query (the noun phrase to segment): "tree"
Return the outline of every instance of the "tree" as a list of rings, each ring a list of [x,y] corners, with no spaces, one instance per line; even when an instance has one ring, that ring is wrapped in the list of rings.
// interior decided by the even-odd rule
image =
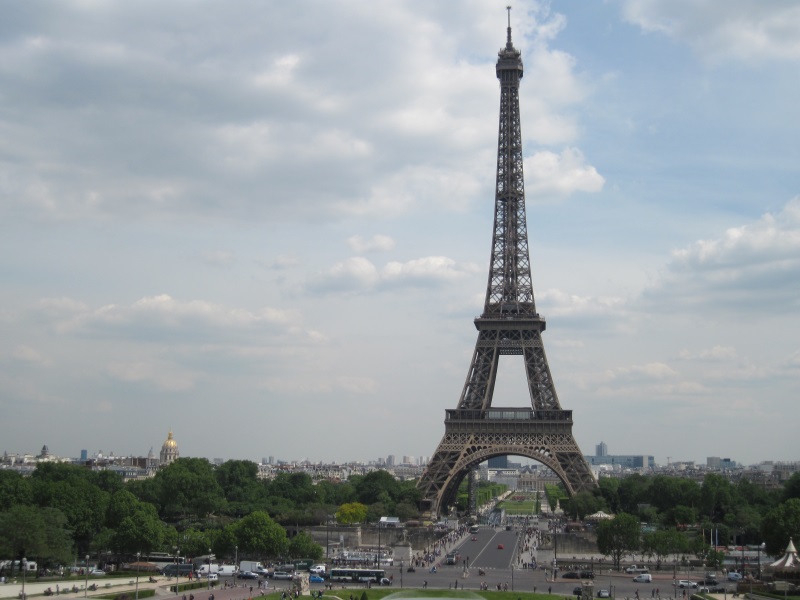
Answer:
[[[102,528],[105,521],[110,495],[93,482],[97,479],[91,476],[91,472],[84,468],[70,465],[51,463],[40,463],[31,477],[35,502],[39,506],[59,509],[67,518],[67,527],[72,533],[78,554],[83,554],[89,547],[92,539]]]
[[[631,514],[637,513],[639,505],[645,503],[649,502],[648,488],[649,484],[649,479],[639,474],[634,474],[627,477],[621,481],[618,488],[620,507],[621,511]]]
[[[162,516],[181,516],[194,515],[198,517],[206,516],[221,508],[225,504],[222,489],[217,482],[212,466],[206,459],[194,458],[179,458],[156,474],[155,479],[158,485],[159,502],[162,508]]]
[[[400,489],[399,483],[395,477],[385,470],[377,470],[369,473],[355,483],[356,490],[359,502],[368,505],[374,504],[379,502],[384,504],[393,506],[399,493]]]
[[[363,504],[357,502],[342,504],[336,513],[335,517],[338,522],[345,525],[364,522],[367,515],[367,507]]]
[[[264,483],[258,480],[258,465],[252,461],[242,460],[229,460],[216,468],[215,473],[218,482],[228,503],[227,510],[228,514],[241,515],[264,508],[267,495],[267,489]]]
[[[572,516],[579,520],[583,520],[587,516],[605,508],[604,502],[602,498],[589,491],[581,491],[562,503],[562,507],[567,515]]]
[[[800,499],[800,472],[797,472],[787,479],[783,487],[783,500],[786,501],[793,498]]]
[[[114,551],[120,554],[124,553],[131,554],[138,552],[145,554],[162,549],[164,536],[164,525],[160,520],[154,506],[140,502],[131,514],[124,516],[117,526],[112,541]]]
[[[597,542],[599,551],[603,554],[611,557],[615,568],[619,570],[622,557],[626,554],[638,550],[640,543],[640,521],[632,515],[625,513],[618,513],[615,518],[599,523],[597,529]]]
[[[285,555],[288,546],[286,532],[279,524],[272,520],[266,512],[256,511],[238,521],[232,527],[240,551],[258,557],[277,557]]]
[[[5,512],[0,514],[0,550],[4,555],[19,559],[26,556],[38,558],[39,554],[45,549],[47,539],[45,522],[38,507],[18,505]]]
[[[0,511],[5,511],[16,505],[29,505],[33,503],[33,492],[29,479],[14,471],[6,470],[0,470]]]
[[[763,520],[761,529],[767,555],[778,556],[783,554],[790,538],[800,540],[800,499],[792,498],[779,505],[768,513]]]
[[[674,529],[668,529],[643,534],[642,539],[642,550],[647,554],[656,558],[658,568],[660,569],[661,564],[668,555],[686,552],[687,547],[686,542],[686,537],[681,533]]]
[[[288,549],[288,556],[291,558],[310,558],[316,561],[320,560],[323,555],[323,549],[319,544],[315,543],[310,535],[305,532],[301,532],[289,540]]]
[[[700,494],[698,507],[702,516],[707,518],[713,523],[720,523],[724,522],[725,516],[732,505],[732,489],[729,481],[721,475],[715,473],[711,473],[706,475],[700,490]]]

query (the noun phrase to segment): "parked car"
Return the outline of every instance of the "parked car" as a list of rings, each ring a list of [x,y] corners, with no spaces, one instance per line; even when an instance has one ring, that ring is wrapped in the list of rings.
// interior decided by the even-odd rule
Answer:
[[[570,571],[566,572],[562,575],[562,578],[571,579],[579,579],[580,575],[576,572]]]
[[[682,589],[686,588],[693,589],[698,587],[698,584],[694,582],[687,580],[680,580],[673,584]]]
[[[319,575],[315,574],[311,574],[309,578],[309,582],[314,583],[322,583],[325,581],[323,577]]]
[[[243,571],[236,574],[236,578],[241,579],[258,579],[258,575],[250,571]]]
[[[599,598],[610,598],[610,594],[609,590],[603,589],[599,590],[598,589],[597,596]]]
[[[207,575],[207,578],[209,582],[214,582],[218,581],[219,577],[217,573],[211,573]]]

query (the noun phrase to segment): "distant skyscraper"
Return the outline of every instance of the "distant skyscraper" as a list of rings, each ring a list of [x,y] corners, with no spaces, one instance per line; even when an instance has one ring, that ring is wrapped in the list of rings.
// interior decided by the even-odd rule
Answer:
[[[390,467],[394,467],[396,462],[396,460],[395,455],[388,455],[386,459],[386,466]]]
[[[88,459],[88,452],[85,448],[80,451],[80,458],[81,462],[86,462]]]
[[[508,456],[500,456],[498,457],[490,458],[488,461],[488,468],[497,468],[504,469],[508,468]]]
[[[596,456],[601,457],[607,456],[608,454],[608,448],[605,442],[600,442],[596,447]]]

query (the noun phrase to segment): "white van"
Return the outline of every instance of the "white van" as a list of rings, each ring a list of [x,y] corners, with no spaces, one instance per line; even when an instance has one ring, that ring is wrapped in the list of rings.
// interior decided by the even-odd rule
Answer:
[[[210,564],[206,563],[199,566],[197,570],[197,574],[201,576],[205,576],[209,574],[214,574],[218,573],[220,567],[219,564]]]
[[[633,578],[633,581],[639,583],[652,583],[652,575],[648,573],[640,573]]]
[[[233,565],[222,565],[219,567],[218,574],[221,576],[235,576],[238,571],[237,566]]]

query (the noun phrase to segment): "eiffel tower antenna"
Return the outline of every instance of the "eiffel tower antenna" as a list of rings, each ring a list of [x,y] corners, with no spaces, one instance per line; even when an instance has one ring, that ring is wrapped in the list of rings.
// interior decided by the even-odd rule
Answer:
[[[494,221],[489,273],[483,313],[474,322],[479,336],[457,408],[446,410],[444,436],[418,483],[422,496],[421,507],[424,517],[433,518],[450,510],[461,481],[479,464],[491,458],[512,455],[528,457],[550,468],[563,483],[569,494],[594,488],[597,484],[572,434],[572,411],[561,408],[544,351],[541,335],[547,324],[536,310],[532,283],[527,233],[519,93],[519,86],[523,73],[521,54],[512,44],[509,5],[506,46],[499,51],[496,72],[500,85],[500,105]],[[500,408],[491,406],[500,356],[522,355],[532,408]]]

